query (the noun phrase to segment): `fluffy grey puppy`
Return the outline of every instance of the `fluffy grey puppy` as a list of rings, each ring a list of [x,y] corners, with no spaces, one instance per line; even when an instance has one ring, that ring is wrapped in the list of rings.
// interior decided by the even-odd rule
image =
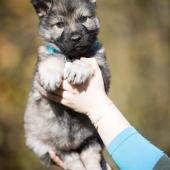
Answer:
[[[38,54],[38,58],[34,73],[32,89],[29,94],[25,115],[25,133],[27,146],[47,165],[52,163],[48,153],[49,150],[53,149],[56,153],[64,162],[65,168],[71,170],[104,170],[108,169],[106,163],[101,154],[103,144],[95,129],[86,115],[79,114],[68,108],[44,98],[42,98],[37,89],[37,84],[40,84],[47,91],[52,93],[55,92],[60,85],[63,78],[74,84],[80,84],[85,83],[92,74],[92,70],[86,66],[79,62],[80,57],[95,57],[102,71],[106,92],[109,90],[110,76],[105,57],[104,50],[97,40],[97,37],[99,29],[99,22],[96,16],[96,7],[95,0],[32,0],[32,3],[39,17],[40,25],[40,34],[44,41],[44,45],[39,48]]]

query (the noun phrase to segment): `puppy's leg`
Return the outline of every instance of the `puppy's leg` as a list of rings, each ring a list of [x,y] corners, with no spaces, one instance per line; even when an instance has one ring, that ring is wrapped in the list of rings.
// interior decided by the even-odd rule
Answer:
[[[49,145],[45,144],[41,141],[33,137],[27,137],[26,140],[26,144],[31,150],[38,155],[43,163],[47,166],[51,165],[53,163],[48,153],[50,149],[51,150],[52,149]]]
[[[80,158],[80,155],[77,153],[73,153],[65,155],[64,156],[63,160],[64,162],[64,168],[68,170],[86,170]]]
[[[63,74],[64,68],[64,62],[63,60],[56,57],[50,57],[40,63],[38,67],[38,70],[40,82],[44,89],[50,92],[51,91],[55,91],[60,85],[62,81]]]
[[[97,142],[96,144],[94,144],[90,146],[84,150],[82,151],[81,155],[81,159],[83,163],[86,168],[86,170],[107,170],[106,164],[105,161],[104,161],[102,156],[101,153],[102,148],[101,147]]]

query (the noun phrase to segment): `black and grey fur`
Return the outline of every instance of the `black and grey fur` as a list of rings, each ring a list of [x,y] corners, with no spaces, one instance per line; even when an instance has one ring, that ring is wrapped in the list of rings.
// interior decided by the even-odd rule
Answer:
[[[38,57],[33,80],[33,85],[29,95],[25,116],[25,123],[26,143],[29,148],[43,160],[46,165],[50,164],[51,162],[48,151],[52,149],[56,151],[57,155],[64,161],[65,168],[71,170],[104,170],[108,169],[104,160],[101,154],[103,144],[95,129],[86,115],[78,114],[72,110],[66,107],[41,97],[36,85],[40,83],[45,90],[49,92],[55,92],[60,85],[63,78],[74,84],[83,84],[91,76],[92,70],[83,65],[79,61],[80,57],[95,57],[101,69],[103,76],[106,92],[109,88],[110,76],[105,57],[104,50],[97,40],[97,37],[99,29],[99,22],[96,16],[96,7],[95,0],[32,0],[32,3],[39,17],[40,23],[40,35],[44,40],[45,44],[39,48]],[[50,46],[59,52],[54,53],[49,53],[47,46]]]

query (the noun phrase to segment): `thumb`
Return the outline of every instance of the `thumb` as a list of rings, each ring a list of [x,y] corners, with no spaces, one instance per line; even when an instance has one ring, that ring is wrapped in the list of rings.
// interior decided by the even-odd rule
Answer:
[[[85,63],[89,64],[94,70],[99,69],[98,63],[97,62],[95,58],[86,58],[82,57],[80,60]]]
[[[101,71],[97,62],[95,58],[81,58],[80,60],[85,63],[89,64],[92,68],[94,71],[94,75],[96,80],[99,80],[99,82],[103,82],[103,79]]]

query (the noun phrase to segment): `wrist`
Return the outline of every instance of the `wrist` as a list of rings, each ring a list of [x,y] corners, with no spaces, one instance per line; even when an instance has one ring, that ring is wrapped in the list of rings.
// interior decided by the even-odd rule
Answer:
[[[127,128],[131,126],[129,122],[128,121],[114,104],[107,96],[103,96],[102,99],[101,99],[96,102],[96,106],[92,108],[88,114],[89,117],[91,121],[98,131],[105,145],[107,145],[120,133]]]
[[[92,114],[97,111],[100,111],[101,108],[105,107],[105,105],[109,104],[107,103],[112,103],[112,102],[109,98],[105,93],[101,93],[99,94],[95,94],[95,99],[94,97],[92,102],[91,100],[91,108],[90,106],[87,112],[88,114]]]
[[[112,101],[109,98],[106,94],[100,94],[102,95],[97,95],[96,98],[95,102],[91,108],[89,108],[89,112],[88,110],[87,115],[95,127],[97,128],[97,125],[100,120],[100,118],[101,120],[106,113],[107,115],[106,111],[110,105],[113,105]],[[100,97],[97,97],[98,96]]]

